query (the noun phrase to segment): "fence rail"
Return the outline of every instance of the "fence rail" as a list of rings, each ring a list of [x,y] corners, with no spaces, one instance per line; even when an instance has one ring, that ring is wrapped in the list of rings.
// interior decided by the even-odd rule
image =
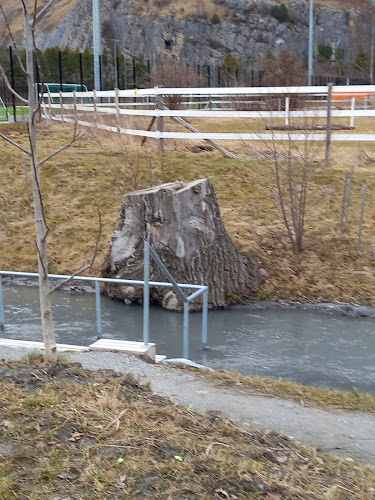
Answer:
[[[73,98],[71,92],[48,93],[43,94],[43,111],[46,118],[70,122],[78,119],[78,124],[128,135],[153,138],[157,140],[170,139],[194,139],[256,141],[284,141],[288,140],[299,141],[327,141],[327,134],[317,133],[310,130],[302,133],[292,133],[292,127],[285,133],[230,133],[165,131],[159,128],[155,131],[139,129],[120,126],[120,116],[147,117],[161,120],[168,117],[174,119],[186,118],[217,119],[223,118],[242,119],[282,119],[288,127],[292,119],[339,117],[349,118],[349,127],[354,129],[354,118],[375,117],[375,85],[359,85],[354,86],[263,87],[197,88],[160,88],[125,90],[82,92],[75,92]],[[375,141],[375,134],[342,133],[330,134],[330,141]],[[163,106],[163,99],[169,96],[178,96],[188,109],[169,109]],[[116,117],[116,126],[98,123],[98,115]],[[85,115],[94,117],[94,123],[83,119]],[[328,99],[332,88],[332,102]],[[299,99],[297,107],[295,100]],[[251,109],[240,109],[246,107]]]

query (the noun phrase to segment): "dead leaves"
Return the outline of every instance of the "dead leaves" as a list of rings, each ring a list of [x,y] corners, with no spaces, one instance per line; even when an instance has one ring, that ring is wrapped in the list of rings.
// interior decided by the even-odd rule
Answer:
[[[84,434],[85,433],[79,432],[72,432],[71,437],[67,439],[69,440],[68,441],[75,443],[81,440],[81,439]]]

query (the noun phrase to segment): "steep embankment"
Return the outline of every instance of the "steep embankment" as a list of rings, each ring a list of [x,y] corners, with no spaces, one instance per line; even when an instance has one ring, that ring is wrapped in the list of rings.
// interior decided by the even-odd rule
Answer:
[[[97,260],[91,274],[100,273],[112,234],[116,228],[122,198],[126,191],[148,187],[149,154],[152,158],[153,184],[181,179],[188,181],[204,177],[210,177],[217,194],[224,223],[233,241],[242,252],[259,260],[269,274],[255,299],[286,298],[303,301],[330,300],[356,301],[369,304],[374,302],[375,241],[374,236],[375,207],[374,198],[375,179],[374,162],[375,151],[373,144],[362,144],[363,153],[350,144],[332,143],[332,161],[329,167],[324,166],[324,146],[315,146],[314,165],[309,182],[305,228],[304,251],[296,257],[293,253],[278,208],[273,202],[259,170],[261,158],[243,154],[241,143],[237,145],[241,160],[228,160],[215,153],[192,154],[186,151],[186,145],[167,141],[165,155],[161,157],[154,153],[154,144],[148,142],[145,149],[138,151],[135,139],[127,150],[113,135],[104,137],[88,130],[85,136],[70,149],[55,157],[42,167],[42,184],[45,195],[46,216],[51,230],[49,237],[51,272],[71,273],[83,266],[87,256],[91,258],[95,243],[98,226],[96,202],[100,204],[103,228]],[[0,269],[26,271],[37,269],[32,210],[28,208],[22,157],[12,146],[3,141],[0,171]],[[69,130],[54,126],[41,135],[39,156],[43,157],[70,140]],[[340,238],[340,218],[345,175],[351,164],[355,165],[348,224]],[[361,254],[357,256],[357,248],[361,201],[361,190],[364,183],[367,187]],[[15,142],[27,145],[24,126],[2,126],[2,132],[8,133]],[[262,145],[258,151],[265,159],[267,152]],[[365,125],[370,127],[372,123],[369,118]]]
[[[272,0],[206,0],[202,2],[189,2],[164,0],[136,1],[111,0],[102,2],[101,9],[103,43],[112,50],[114,39],[118,40],[118,51],[126,50],[137,57],[142,56],[152,62],[161,54],[170,54],[194,64],[221,64],[226,53],[232,54],[247,64],[259,63],[268,51],[275,53],[284,50],[301,55],[307,52],[308,22],[308,3],[304,0],[292,0],[287,3],[287,19],[278,19],[272,8],[280,3]],[[329,44],[335,49],[340,47],[346,62],[354,59],[359,43],[369,50],[371,35],[371,14],[372,0],[361,0],[354,3],[347,0],[317,0],[315,4],[315,44]],[[92,0],[63,0],[44,9],[49,0],[44,0],[40,5],[36,36],[39,49],[55,46],[84,49],[92,47]],[[3,3],[13,29],[20,39],[22,26],[21,9],[15,9],[13,0],[7,0]],[[9,43],[4,23],[0,29],[0,44],[5,46]]]

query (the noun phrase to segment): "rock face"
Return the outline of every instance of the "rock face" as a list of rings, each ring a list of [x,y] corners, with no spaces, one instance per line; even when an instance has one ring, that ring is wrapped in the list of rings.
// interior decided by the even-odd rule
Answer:
[[[144,239],[148,239],[150,243],[177,282],[207,285],[209,289],[209,303],[211,307],[226,306],[239,298],[243,299],[255,292],[259,285],[260,280],[257,264],[239,253],[225,230],[213,186],[208,178],[188,183],[180,181],[126,194],[123,202],[118,229],[113,236],[103,276],[125,279],[143,280],[143,249]],[[108,294],[127,302],[142,301],[143,291],[141,287],[121,286],[108,286]],[[180,300],[171,289],[150,287],[151,298],[162,303],[164,307],[176,310],[181,308]],[[152,260],[150,274],[150,281],[168,281]],[[194,306],[199,307],[202,299],[198,298]]]
[[[187,61],[194,66],[210,64],[212,73],[211,85],[216,84],[213,69],[222,64],[225,54],[231,54],[242,60],[242,65],[248,69],[259,64],[267,52],[277,53],[283,49],[301,57],[308,52],[308,0],[288,0],[287,5],[289,21],[280,23],[272,14],[272,8],[280,3],[274,0],[213,0],[209,14],[206,8],[206,1],[198,2],[189,14],[180,14],[185,9],[173,10],[173,4],[168,11],[157,7],[158,1],[111,0],[101,3],[102,34],[104,46],[113,51],[113,39],[117,39],[118,51],[126,50],[137,57],[141,56],[153,65],[157,64],[159,55],[168,54]],[[336,7],[342,3],[326,1],[326,5],[315,2],[314,29],[315,54],[319,44],[330,44],[334,50],[339,47],[343,51],[344,62],[351,62],[355,59],[358,45],[362,45],[366,51],[370,52],[373,0],[366,0],[350,5],[343,0],[343,9]],[[61,10],[61,22],[53,22],[56,12],[48,8],[40,17],[36,34],[37,47],[42,50],[55,46],[92,50],[92,0],[81,0],[77,2],[70,1],[70,9]],[[5,29],[0,37],[3,46],[8,44]],[[220,14],[216,22],[212,22],[212,11]],[[159,6],[168,2],[159,0]]]

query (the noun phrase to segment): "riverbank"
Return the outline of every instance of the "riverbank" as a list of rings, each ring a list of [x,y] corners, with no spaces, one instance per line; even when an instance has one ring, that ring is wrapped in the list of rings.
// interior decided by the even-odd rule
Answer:
[[[48,498],[52,495],[73,498],[115,499],[121,496],[131,498],[227,498],[310,499],[331,498],[367,500],[375,496],[375,468],[354,462],[375,463],[374,441],[368,438],[375,424],[375,417],[369,415],[322,411],[275,399],[246,394],[239,388],[221,388],[188,372],[166,367],[148,365],[138,359],[112,353],[69,354],[69,362],[63,361],[53,365],[45,365],[37,355],[16,363],[21,354],[13,349],[1,354],[7,360],[0,363],[0,382],[2,398],[2,420],[0,428],[0,493],[5,500],[17,498],[20,491],[29,498]]]
[[[239,155],[239,160],[228,160],[214,153],[190,154],[183,145],[168,141],[164,156],[155,155],[152,144],[140,149],[135,139],[121,142],[113,135],[99,135],[91,129],[67,151],[44,164],[41,172],[47,218],[50,228],[50,272],[69,274],[81,268],[94,249],[98,226],[96,202],[100,204],[102,223],[102,235],[95,264],[90,274],[100,274],[113,232],[116,228],[119,208],[124,192],[148,186],[149,161],[151,157],[154,184],[179,179],[190,180],[209,176],[214,184],[224,221],[230,235],[242,252],[260,262],[266,272],[264,283],[252,300],[288,300],[313,303],[324,301],[373,305],[375,241],[374,237],[375,203],[373,203],[375,180],[372,158],[375,152],[373,144],[362,144],[360,151],[357,146],[332,144],[332,163],[326,167],[323,162],[323,151],[316,144],[307,197],[304,250],[299,256],[293,253],[278,211],[269,195],[269,186],[262,184],[258,168],[267,158],[266,151],[252,144],[246,152],[242,144],[230,143]],[[3,143],[3,161],[0,167],[2,190],[0,209],[3,215],[0,221],[0,267],[6,270],[36,271],[36,253],[33,249],[32,229],[34,225],[32,210],[28,205],[22,157],[12,146]],[[58,125],[47,127],[48,133],[40,136],[40,156],[48,155],[56,146],[69,141],[69,130]],[[353,163],[355,165],[348,224],[340,237],[340,217],[345,175]],[[367,193],[360,255],[357,254],[361,193],[363,183],[367,185]],[[13,140],[23,143],[27,141],[23,124],[3,126]]]

